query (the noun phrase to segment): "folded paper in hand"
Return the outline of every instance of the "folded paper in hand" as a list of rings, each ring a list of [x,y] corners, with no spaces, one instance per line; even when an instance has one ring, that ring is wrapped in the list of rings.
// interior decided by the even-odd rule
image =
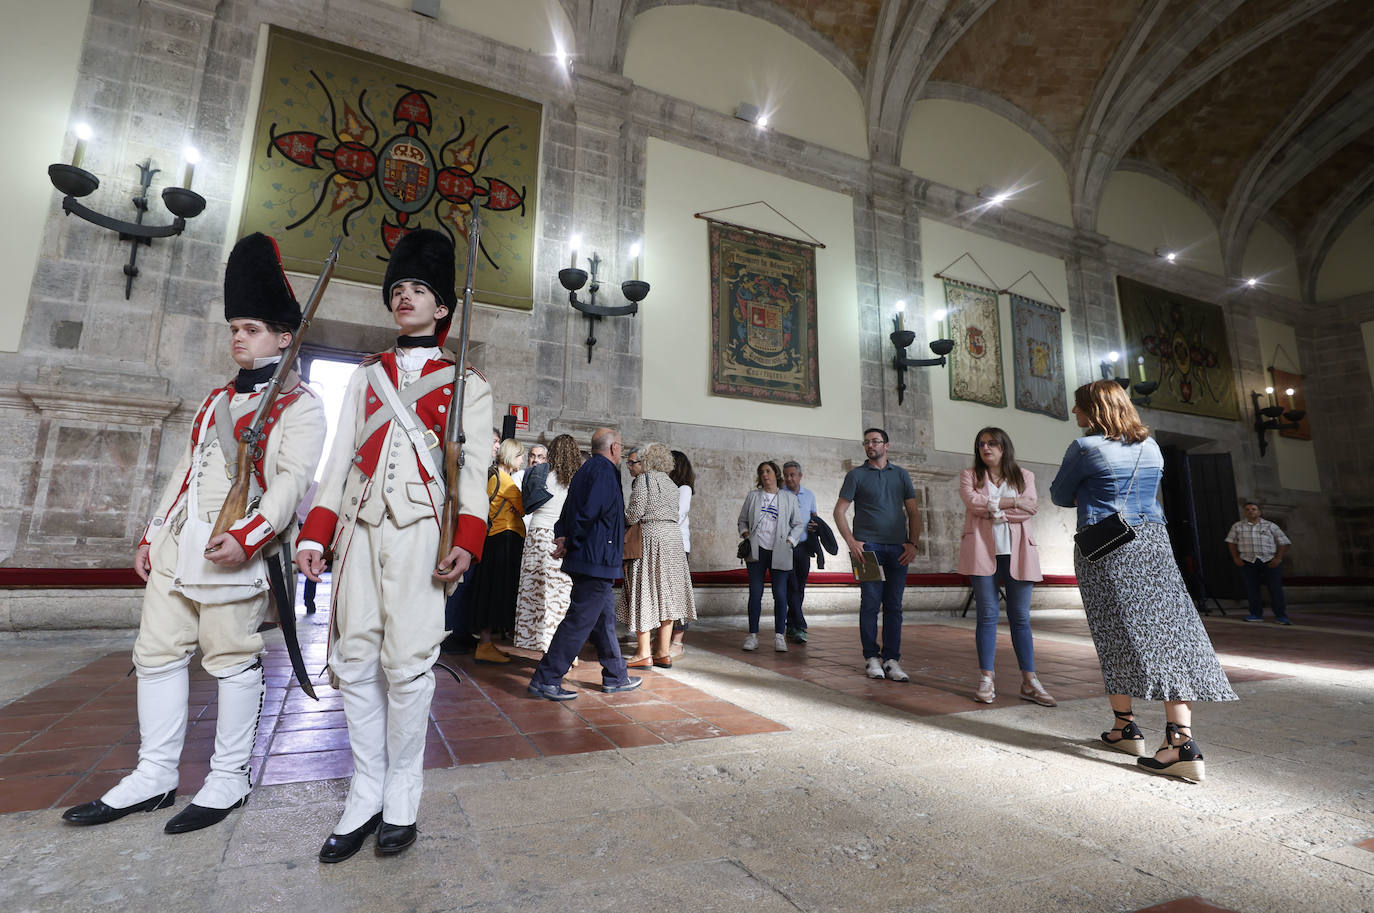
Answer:
[[[884,570],[878,561],[875,552],[865,551],[863,555],[863,561],[859,563],[854,563],[853,572],[855,580],[859,582],[880,582],[886,580]]]

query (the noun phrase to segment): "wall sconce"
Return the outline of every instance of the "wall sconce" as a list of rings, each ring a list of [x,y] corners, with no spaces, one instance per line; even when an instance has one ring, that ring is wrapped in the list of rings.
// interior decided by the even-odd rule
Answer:
[[[914,343],[915,333],[904,328],[903,319],[906,301],[898,301],[893,319],[894,330],[889,336],[896,350],[892,363],[898,374],[897,388],[899,404],[904,401],[905,383],[905,371],[911,367],[921,367],[944,366],[947,362],[946,356],[954,349],[954,340],[939,338],[929,343],[929,348],[939,357],[924,359],[908,358],[905,350]],[[937,325],[937,335],[943,337],[944,333],[946,311],[936,311]]]
[[[588,323],[588,336],[586,342],[588,350],[588,364],[592,361],[593,349],[597,342],[595,335],[595,324],[603,317],[632,315],[637,313],[639,304],[650,292],[650,284],[639,279],[640,257],[640,245],[634,244],[629,252],[633,263],[634,278],[621,282],[621,291],[630,304],[619,306],[596,305],[596,297],[600,289],[597,274],[601,260],[594,251],[588,261],[590,272],[576,267],[578,249],[581,241],[580,236],[574,236],[571,241],[571,267],[559,271],[558,276],[561,285],[568,291],[571,306],[586,316]],[[576,293],[587,284],[590,277],[588,301],[580,300]]]
[[[1178,253],[1172,249],[1162,248],[1156,248],[1154,252],[1156,256],[1170,263],[1175,263],[1178,257]]]
[[[50,164],[48,173],[53,186],[64,194],[62,208],[66,214],[74,214],[91,223],[119,233],[120,241],[132,241],[129,262],[122,268],[126,277],[126,301],[130,298],[133,279],[138,276],[137,257],[140,245],[150,245],[153,238],[171,237],[181,234],[186,226],[186,220],[198,215],[205,209],[206,199],[189,189],[199,155],[192,147],[185,150],[187,165],[183,177],[183,187],[165,187],[162,192],[163,203],[175,218],[170,225],[148,226],[141,224],[148,209],[148,193],[153,177],[160,169],[152,168],[150,159],[139,165],[141,192],[131,200],[137,212],[135,221],[120,220],[93,210],[76,201],[99,188],[99,179],[81,167],[87,141],[91,135],[90,128],[82,123],[75,128],[78,140],[71,164]]]
[[[1267,448],[1267,432],[1274,430],[1296,430],[1305,415],[1305,410],[1293,410],[1293,397],[1296,391],[1292,388],[1287,388],[1285,394],[1288,398],[1289,406],[1287,410],[1276,402],[1274,387],[1265,387],[1268,405],[1261,407],[1260,402],[1261,393],[1250,392],[1255,413],[1254,428],[1257,432],[1260,455],[1265,455]]]
[[[1129,377],[1117,376],[1117,365],[1120,360],[1120,353],[1111,350],[1100,364],[1102,379],[1113,380],[1129,393],[1135,392],[1131,397],[1131,401],[1134,405],[1148,407],[1151,402],[1150,396],[1157,390],[1159,385],[1157,381],[1150,381],[1146,379],[1144,355],[1136,357],[1139,380],[1133,384]]]

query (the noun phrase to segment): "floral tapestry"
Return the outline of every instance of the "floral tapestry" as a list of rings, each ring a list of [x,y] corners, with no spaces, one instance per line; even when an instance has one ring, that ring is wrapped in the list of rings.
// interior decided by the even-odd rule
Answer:
[[[1017,409],[1067,420],[1068,412],[1061,323],[1062,310],[1058,307],[1009,292],[1014,346],[1013,360],[1015,405]]]
[[[1125,365],[1132,371],[1131,381],[1140,381],[1138,359],[1143,356],[1145,379],[1159,382],[1159,389],[1151,395],[1150,408],[1228,419],[1239,418],[1233,369],[1224,316],[1221,307],[1118,276],[1117,281],[1126,349]]]
[[[994,290],[950,279],[943,279],[950,338],[956,343],[949,357],[949,391],[951,399],[975,402],[994,407],[1006,407],[1005,385],[1003,375],[998,293]]]

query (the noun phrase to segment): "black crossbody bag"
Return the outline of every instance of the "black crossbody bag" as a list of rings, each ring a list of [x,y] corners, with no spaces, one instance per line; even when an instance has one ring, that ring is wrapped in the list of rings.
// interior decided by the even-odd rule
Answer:
[[[1078,531],[1074,536],[1078,549],[1085,559],[1095,562],[1136,538],[1136,532],[1126,521],[1121,512],[1121,498],[1116,488],[1115,477],[1113,476],[1114,495],[1117,506],[1116,512]],[[1127,496],[1132,492],[1143,450],[1138,454],[1136,464],[1127,489]]]

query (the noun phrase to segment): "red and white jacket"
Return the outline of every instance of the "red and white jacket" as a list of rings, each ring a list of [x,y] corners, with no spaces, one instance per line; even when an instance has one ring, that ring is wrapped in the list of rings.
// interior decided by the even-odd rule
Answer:
[[[384,422],[362,440],[369,418],[386,407],[386,398],[372,387],[367,371],[374,363],[382,368],[393,387],[404,386],[394,350],[368,357],[350,377],[333,446],[327,458],[314,502],[296,542],[299,550],[329,546],[338,561],[346,553],[353,526],[360,519],[374,526],[388,513],[401,528],[425,518],[439,524],[442,515],[443,485],[429,473],[394,420]],[[468,368],[463,418],[467,437],[459,485],[458,517],[454,543],[480,559],[486,536],[487,515],[486,474],[491,454],[486,432],[492,425],[491,389],[483,377],[472,368]],[[420,430],[432,433],[430,454],[439,467],[444,462],[442,445],[453,395],[454,362],[437,349],[428,349],[429,358],[407,376],[411,381],[444,372],[441,383],[414,403],[413,414]],[[378,471],[386,455],[385,473]]]
[[[227,530],[250,558],[289,527],[312,480],[321,455],[327,425],[319,397],[293,373],[289,374],[268,418],[262,456],[253,463],[254,476],[262,494],[255,507],[252,503],[246,516]],[[226,469],[234,464],[237,452],[223,453],[212,410],[218,397],[229,397],[230,412],[235,421],[234,441],[239,431],[251,423],[264,385],[247,394],[235,393],[233,380],[209,394],[195,416],[187,444],[139,544],[148,545],[171,524],[194,483],[202,519],[214,520],[231,485]]]

